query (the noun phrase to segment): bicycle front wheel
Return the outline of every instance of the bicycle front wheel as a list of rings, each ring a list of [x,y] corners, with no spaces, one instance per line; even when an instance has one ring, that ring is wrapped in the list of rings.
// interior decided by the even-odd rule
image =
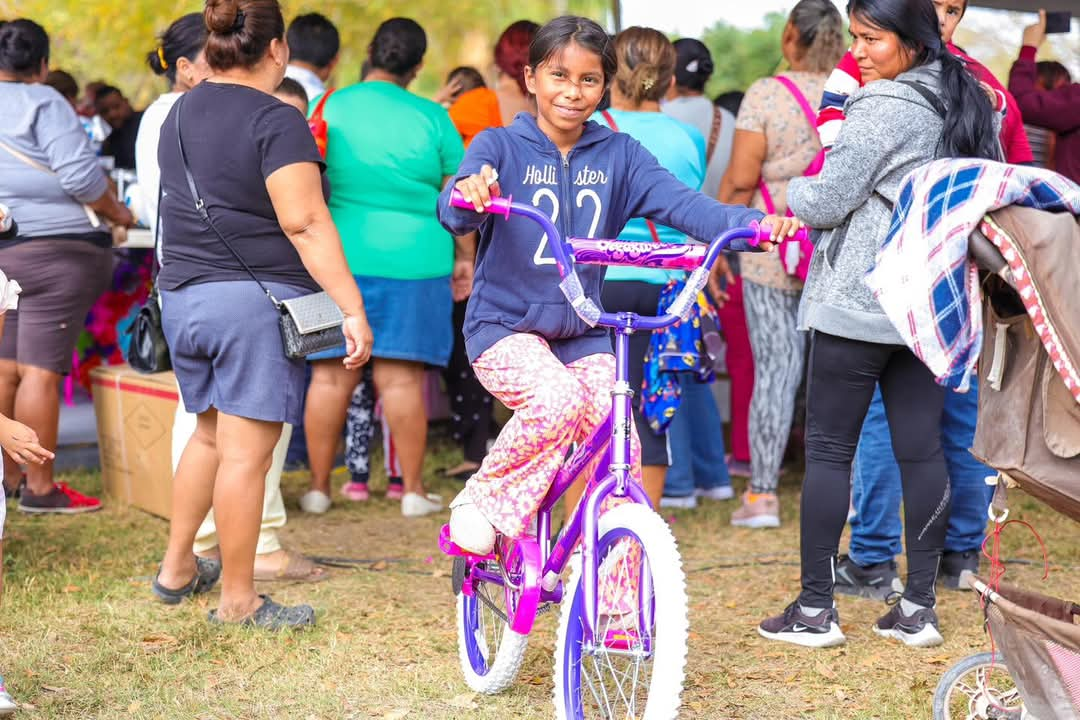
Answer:
[[[630,595],[625,606],[633,611],[615,613],[601,604],[600,614],[593,644],[587,646],[583,633],[585,609],[580,565],[575,566],[564,596],[555,653],[554,699],[557,718],[570,720],[643,718],[647,720],[668,720],[677,716],[685,673],[688,632],[688,602],[681,560],[674,537],[662,518],[645,505],[626,503],[606,512],[599,520],[598,562],[601,568],[597,594],[605,596],[605,584],[611,583]]]

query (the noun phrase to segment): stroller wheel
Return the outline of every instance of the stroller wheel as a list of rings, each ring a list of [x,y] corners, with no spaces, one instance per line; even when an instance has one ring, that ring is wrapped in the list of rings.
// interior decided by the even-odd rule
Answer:
[[[1030,717],[1025,714],[1022,698],[1001,656],[993,657],[991,653],[982,653],[966,657],[948,670],[940,680],[934,694],[933,705],[933,720],[1019,720]]]

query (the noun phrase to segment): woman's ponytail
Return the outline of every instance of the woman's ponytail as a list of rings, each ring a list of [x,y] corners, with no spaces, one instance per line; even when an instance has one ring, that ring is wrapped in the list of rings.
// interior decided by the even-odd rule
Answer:
[[[941,90],[946,107],[941,150],[946,157],[968,157],[995,160],[1002,160],[999,140],[994,121],[995,112],[984,89],[962,61],[943,47],[938,54],[941,70]]]

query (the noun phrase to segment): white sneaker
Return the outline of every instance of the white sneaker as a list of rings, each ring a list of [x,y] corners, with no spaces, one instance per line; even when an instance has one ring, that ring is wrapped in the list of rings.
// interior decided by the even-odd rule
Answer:
[[[722,485],[706,489],[699,488],[695,489],[695,496],[716,501],[724,501],[734,498],[735,494],[731,485]]]
[[[407,493],[402,496],[401,505],[403,516],[412,518],[419,517],[438,512],[443,510],[442,498],[438,495],[432,494]]]
[[[467,490],[462,490],[450,504],[451,513],[450,520],[450,535],[453,542],[466,551],[479,555],[485,555],[491,552],[494,547],[496,536],[495,529],[475,504]]]
[[[332,500],[329,495],[318,490],[310,490],[301,497],[299,503],[301,510],[307,513],[316,514],[324,514],[332,507]]]
[[[664,508],[681,509],[693,509],[697,507],[697,495],[690,495],[683,497],[674,497],[662,496],[660,503],[660,507]]]
[[[2,676],[0,676],[0,716],[6,716],[15,712],[18,708],[18,706],[10,695],[6,690]]]

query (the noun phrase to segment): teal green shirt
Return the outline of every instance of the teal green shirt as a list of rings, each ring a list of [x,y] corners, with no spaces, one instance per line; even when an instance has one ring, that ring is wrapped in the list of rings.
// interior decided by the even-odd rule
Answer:
[[[626,133],[637,140],[654,155],[661,165],[687,186],[700,191],[705,175],[705,142],[697,128],[659,112],[633,112],[609,110],[620,132]],[[673,276],[681,272],[661,269],[611,266],[607,270],[605,281],[635,280],[663,285]],[[622,241],[653,242],[653,238],[644,219],[636,218],[628,222],[618,238]],[[654,224],[661,242],[684,243],[687,237],[677,231],[659,224]],[[609,125],[601,114],[597,113],[591,118],[602,125]]]
[[[353,274],[395,279],[429,279],[451,275],[455,242],[436,220],[436,202],[445,177],[455,174],[464,154],[462,141],[444,108],[391,83],[373,80],[337,90],[328,99],[322,112],[328,127],[327,176],[331,189],[329,208],[343,242],[347,261]]]

